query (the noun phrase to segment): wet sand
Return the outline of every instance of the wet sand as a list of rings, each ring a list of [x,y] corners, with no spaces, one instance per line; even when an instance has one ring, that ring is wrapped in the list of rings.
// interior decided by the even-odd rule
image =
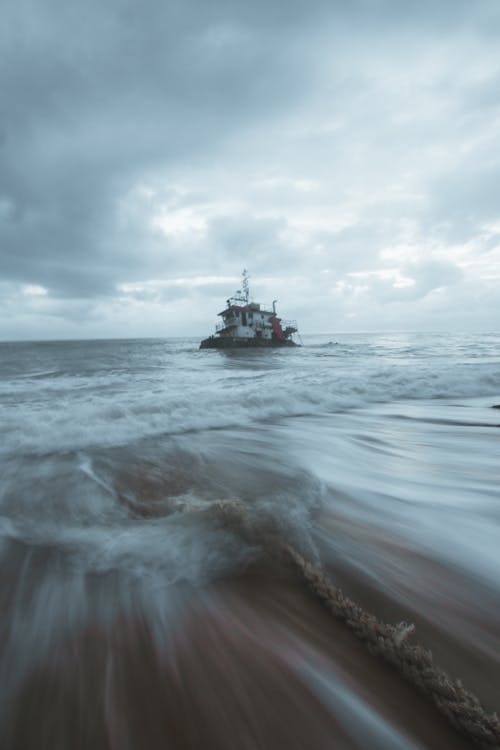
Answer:
[[[0,745],[7,750],[65,750],[69,748],[113,750],[132,748],[365,748],[468,748],[471,744],[455,732],[425,698],[421,696],[391,668],[372,655],[310,595],[291,569],[262,560],[243,574],[200,590],[181,584],[175,590],[175,619],[167,623],[151,622],[145,617],[119,617],[106,628],[91,626],[62,640],[40,664],[28,671],[12,698]],[[365,595],[365,603],[377,605],[380,617],[390,613],[390,605]],[[448,661],[458,668],[460,656],[448,642]],[[429,628],[425,634],[428,646],[439,645],[440,639]],[[461,664],[460,676],[465,680],[472,675]],[[90,596],[103,596],[98,584]]]

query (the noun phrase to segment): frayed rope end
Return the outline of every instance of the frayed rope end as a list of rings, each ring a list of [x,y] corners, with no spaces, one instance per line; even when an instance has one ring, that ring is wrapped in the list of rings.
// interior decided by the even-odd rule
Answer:
[[[415,630],[415,625],[412,623],[407,623],[403,621],[396,626],[394,635],[393,639],[395,643],[398,647],[405,641],[408,636],[412,634]]]

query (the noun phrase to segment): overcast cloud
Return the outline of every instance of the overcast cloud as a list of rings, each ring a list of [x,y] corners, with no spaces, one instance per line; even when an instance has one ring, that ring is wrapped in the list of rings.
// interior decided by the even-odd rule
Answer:
[[[242,268],[248,267],[256,300],[278,299],[281,313],[298,319],[303,332],[378,330],[499,330],[500,324],[500,6],[498,1],[306,0],[156,0],[73,3],[61,0],[13,0],[4,7],[0,41],[0,339],[117,336],[207,335],[224,300],[237,288]]]

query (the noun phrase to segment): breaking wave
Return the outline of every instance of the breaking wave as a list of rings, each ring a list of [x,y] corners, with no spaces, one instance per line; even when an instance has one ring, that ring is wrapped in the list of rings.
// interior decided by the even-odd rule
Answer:
[[[79,368],[70,373],[67,367],[43,371],[21,372],[4,380],[0,390],[3,413],[0,429],[0,452],[4,454],[82,449],[87,447],[120,445],[146,438],[239,425],[292,416],[333,413],[377,403],[405,400],[450,399],[496,396],[500,390],[500,365],[494,357],[484,355],[482,360],[455,359],[454,351],[444,356],[439,342],[411,347],[406,343],[398,348],[363,344],[323,342],[292,351],[229,353],[199,351],[183,342],[168,346],[168,342],[157,342],[150,353],[148,365],[138,372],[116,359],[102,355],[102,366],[86,373]],[[476,346],[469,354],[478,354]]]

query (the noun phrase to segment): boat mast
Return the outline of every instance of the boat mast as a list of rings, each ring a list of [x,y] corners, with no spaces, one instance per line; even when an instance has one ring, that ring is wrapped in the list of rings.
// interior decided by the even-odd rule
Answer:
[[[244,269],[242,274],[243,278],[243,283],[242,285],[246,303],[248,306],[249,298],[249,278],[248,273],[246,269]]]

